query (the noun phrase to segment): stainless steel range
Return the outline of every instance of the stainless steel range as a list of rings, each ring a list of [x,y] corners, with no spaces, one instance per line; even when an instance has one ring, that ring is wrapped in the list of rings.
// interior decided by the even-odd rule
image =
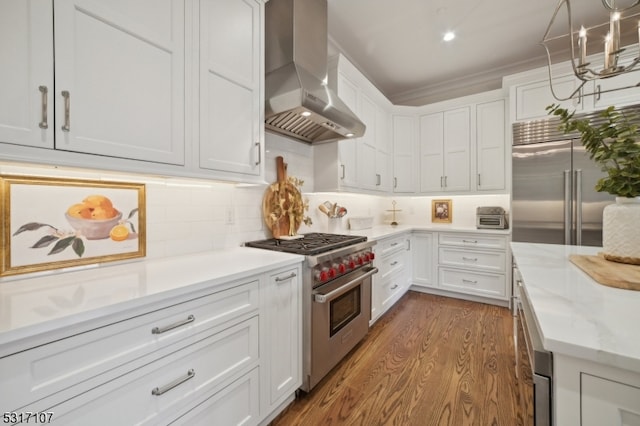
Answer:
[[[304,238],[292,240],[282,240],[272,239],[248,242],[246,246],[306,255],[303,271],[303,384],[300,388],[308,393],[368,332],[371,309],[371,276],[379,271],[373,265],[374,254],[371,248],[377,243],[361,236],[315,233],[304,234]]]

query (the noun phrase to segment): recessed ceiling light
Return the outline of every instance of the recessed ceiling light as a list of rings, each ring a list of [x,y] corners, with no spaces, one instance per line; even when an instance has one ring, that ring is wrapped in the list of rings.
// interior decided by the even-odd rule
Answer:
[[[454,39],[455,37],[455,33],[450,31],[446,33],[445,33],[443,37],[443,40],[446,41],[450,41]]]

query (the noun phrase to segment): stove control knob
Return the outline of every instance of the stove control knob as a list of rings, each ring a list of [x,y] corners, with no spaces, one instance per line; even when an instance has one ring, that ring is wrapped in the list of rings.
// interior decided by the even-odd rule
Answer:
[[[354,269],[356,266],[356,262],[354,258],[352,256],[349,261],[348,266],[350,269]]]
[[[336,274],[336,268],[332,267],[328,269],[327,273],[329,278],[335,278]]]
[[[342,274],[345,273],[346,269],[346,267],[344,263],[339,263],[341,264],[335,263],[333,264],[333,268],[338,274]]]
[[[370,260],[374,260],[375,258],[375,253],[373,252],[369,252],[369,256]]]
[[[329,276],[329,274],[327,270],[325,269],[318,271],[315,272],[315,276],[316,280],[322,282],[328,280]]]
[[[361,265],[366,262],[365,261],[364,256],[359,256],[357,259],[357,264],[360,265]]]

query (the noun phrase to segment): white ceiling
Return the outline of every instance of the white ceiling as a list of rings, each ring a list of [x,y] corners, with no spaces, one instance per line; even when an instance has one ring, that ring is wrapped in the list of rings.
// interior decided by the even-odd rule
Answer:
[[[340,51],[353,63],[395,104],[420,105],[493,89],[500,88],[502,76],[546,65],[545,51],[539,44],[557,5],[558,0],[346,0],[328,0],[328,23],[330,55]],[[608,18],[600,0],[574,0],[571,4],[575,31],[583,23],[587,28],[605,22]],[[566,8],[562,7],[551,32],[555,35],[568,34]],[[602,40],[591,36],[588,46],[591,53],[602,49]],[[443,34],[450,30],[456,31],[456,37],[451,43],[442,41]],[[555,47],[559,50],[569,50],[566,38]],[[557,60],[567,60],[566,55]]]

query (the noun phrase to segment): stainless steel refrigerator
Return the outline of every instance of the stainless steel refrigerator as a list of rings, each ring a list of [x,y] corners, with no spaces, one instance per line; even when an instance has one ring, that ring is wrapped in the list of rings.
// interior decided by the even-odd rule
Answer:
[[[589,157],[579,139],[569,137],[558,130],[558,120],[550,119],[524,123],[517,123],[513,125],[514,134],[512,152],[512,194],[511,215],[512,241],[595,246],[602,246],[602,212],[604,207],[614,201],[614,195],[597,192],[594,188],[598,179],[604,175],[598,166]]]

